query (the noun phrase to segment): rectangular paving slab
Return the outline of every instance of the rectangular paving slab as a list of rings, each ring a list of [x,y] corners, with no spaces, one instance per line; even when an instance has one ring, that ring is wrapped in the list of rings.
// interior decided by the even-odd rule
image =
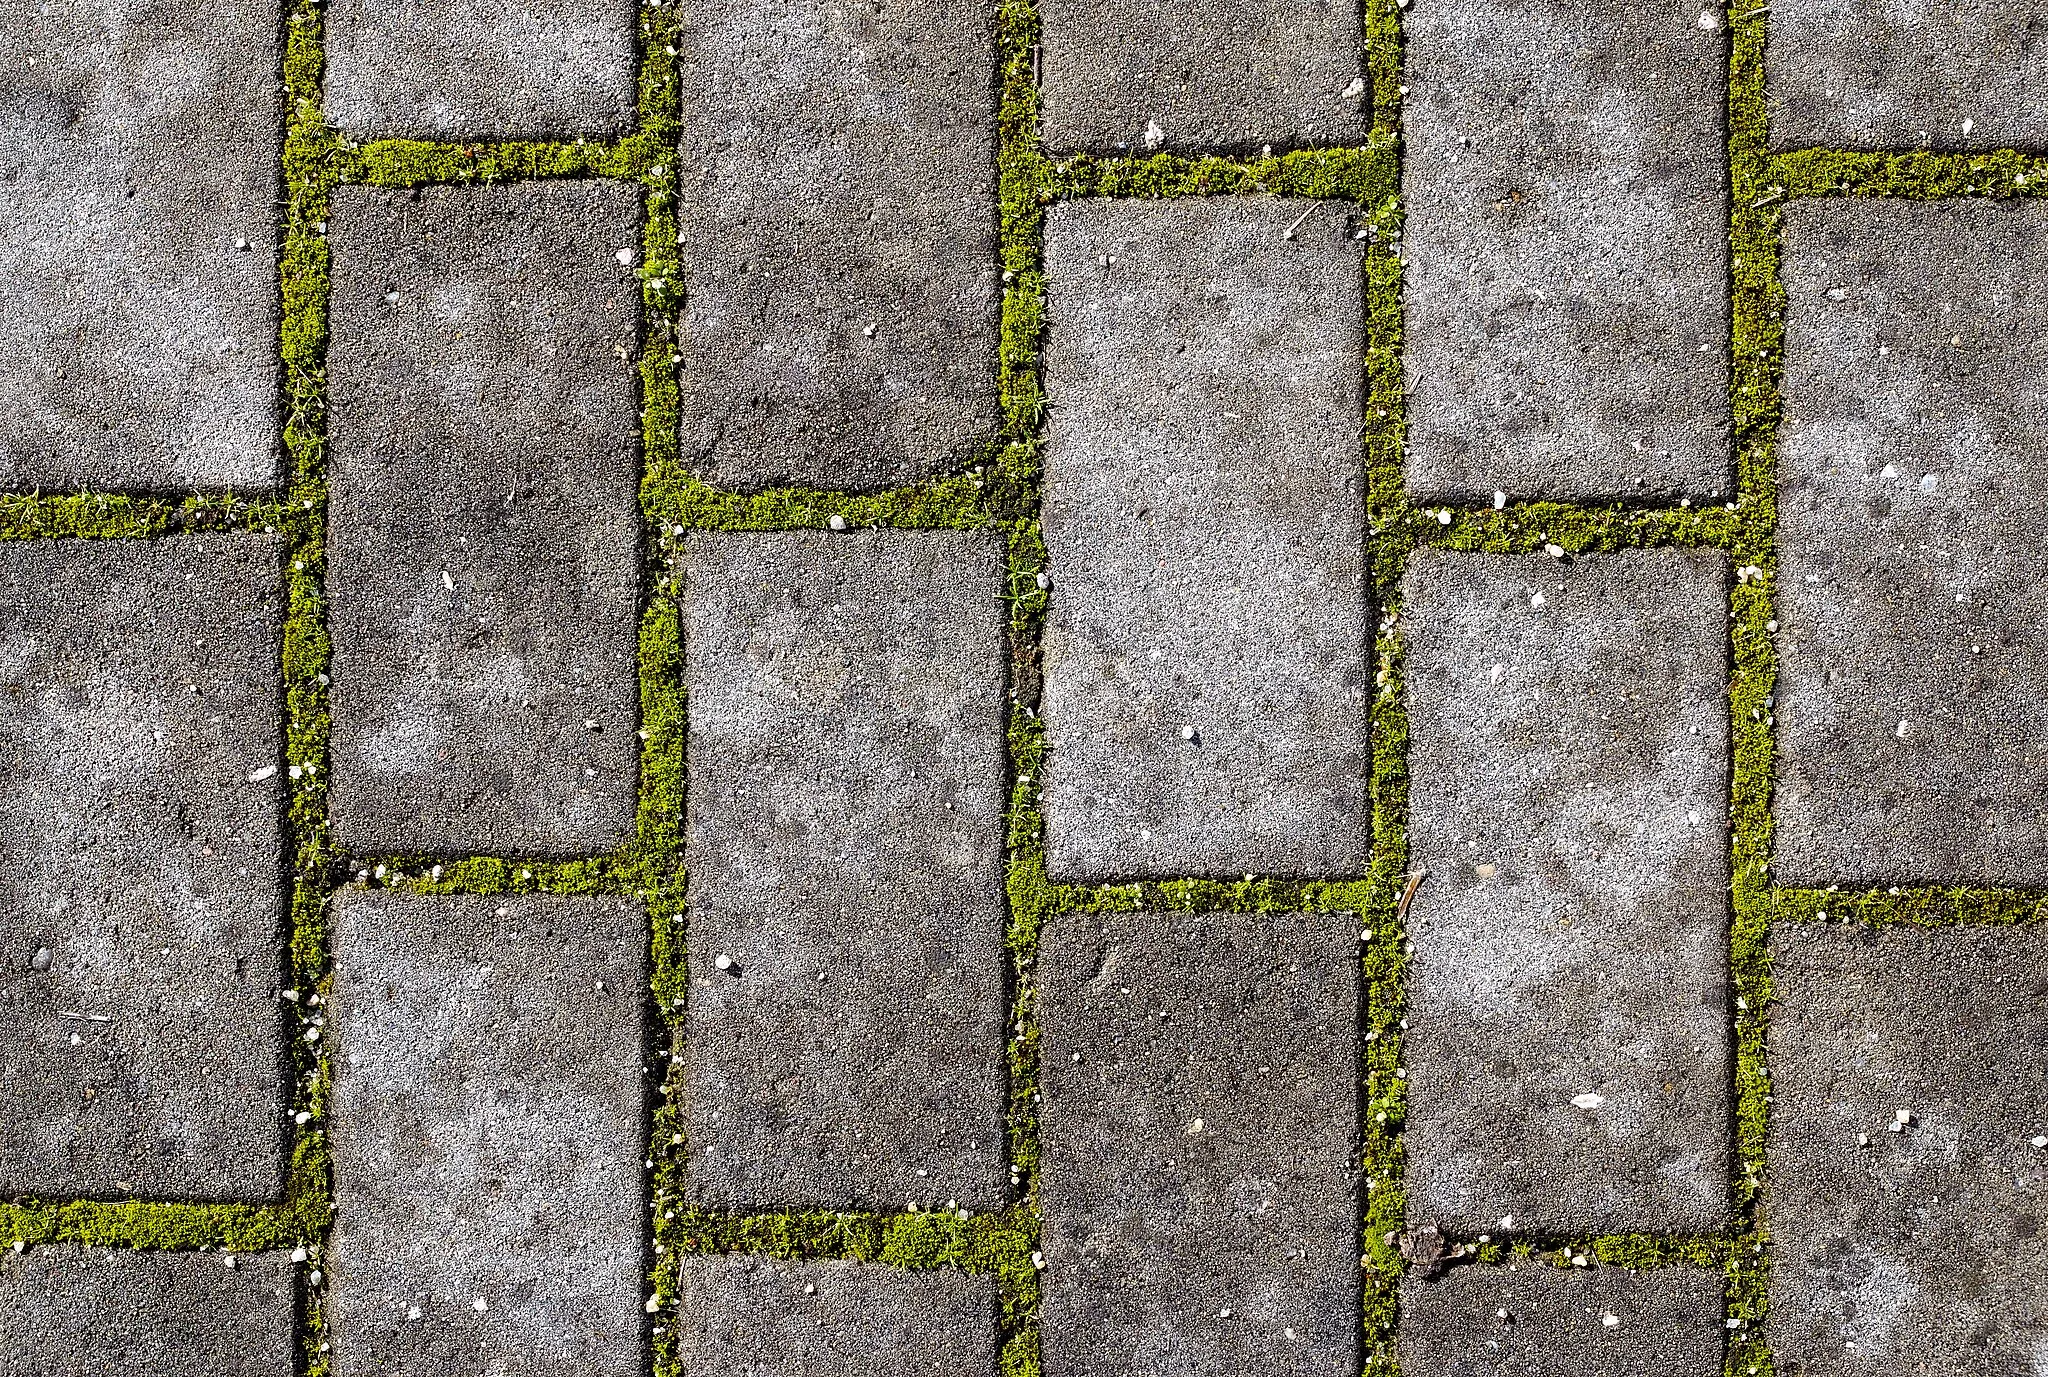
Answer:
[[[1053,591],[1045,644],[1047,867],[1055,879],[1242,874],[1325,876],[1362,872],[1369,856],[1368,617],[1360,423],[1363,336],[1361,262],[1342,204],[1220,198],[1170,201],[1097,200],[1056,204],[1047,217],[1048,329],[1045,363],[1049,401],[1043,527]]]
[[[1767,1334],[1783,1371],[1794,1364],[1809,1377],[1865,1377],[1904,1372],[1950,1377],[2036,1372],[2048,1347],[2048,1244],[2041,1229],[2048,1193],[2048,928],[1916,928],[1781,924],[1771,933],[1775,1010],[1768,1035],[1772,1090],[1768,1187],[1773,1248]]]
[[[637,418],[633,361],[640,299],[629,262],[638,243],[637,189],[625,183],[574,181],[396,190],[344,187],[335,194],[330,405],[333,818],[337,842],[353,852],[577,854],[604,851],[627,839],[634,819],[637,710],[636,632],[639,592]]]
[[[15,1377],[292,1377],[297,1350],[293,1270],[282,1252],[233,1256],[233,1266],[218,1252],[148,1253],[41,1245],[28,1253],[0,1253],[0,1371]]]
[[[1432,1281],[1411,1270],[1402,1285],[1399,1348],[1403,1377],[1719,1377],[1723,1370],[1722,1276],[1692,1267],[1638,1272],[1611,1267],[1562,1268],[1530,1258],[1501,1265],[1457,1266]]]
[[[1409,487],[1425,500],[1488,501],[1496,490],[1518,500],[1718,498],[1729,489],[1729,244],[1724,108],[1727,98],[1726,34],[1701,25],[1696,0],[1625,5],[1569,0],[1447,0],[1417,7],[1403,22],[1408,96],[1403,105]]]
[[[1001,539],[987,533],[693,533],[687,544],[689,984],[687,1132],[691,1194],[720,1208],[903,1208],[912,1202],[997,1209],[1004,1183],[1004,666],[1006,643]]]
[[[282,961],[281,551],[275,537],[213,535],[144,540],[0,542],[0,1062],[0,1195],[264,1200],[283,1194],[284,1177],[283,1053],[278,998]]]
[[[1355,913],[1063,913],[1048,927],[1040,955],[1042,1209],[1046,1266],[1040,1331],[1046,1377],[1351,1377],[1358,1363],[1359,975]]]
[[[757,1255],[691,1255],[679,1259],[678,1356],[689,1374],[744,1374],[748,1377],[993,1377],[997,1357],[996,1278],[942,1270],[906,1270],[846,1261],[788,1261]]]
[[[1421,551],[1403,585],[1409,705],[1409,856],[1426,874],[1409,908],[1408,1220],[1454,1233],[1717,1233],[1726,1219],[1729,1118],[1727,568],[1723,555],[1650,549],[1561,561],[1547,556]]]
[[[685,461],[710,483],[745,490],[787,483],[866,491],[914,482],[964,465],[983,450],[998,426],[996,348],[999,306],[995,171],[994,5],[986,0],[910,0],[825,7],[746,0],[680,0],[679,79],[684,101],[679,160],[683,306],[680,441]]]
[[[1849,4],[1839,0],[1780,0],[1772,6],[1765,54],[1770,146],[1775,150],[1814,146],[1863,149],[2039,148],[2048,141],[2048,107],[2039,96],[2048,75],[2048,18],[2035,0],[1973,0],[1969,3],[1932,5],[1901,0]]]
[[[279,447],[277,237],[282,132],[277,3],[210,4],[200,0],[78,0],[74,3],[12,6],[0,31],[0,71],[7,73],[0,122],[0,292],[9,304],[0,314],[0,489],[254,489],[275,480]]]
[[[2048,884],[2048,699],[2039,692],[2048,668],[2048,528],[2039,520],[2048,485],[2040,460],[2048,424],[2048,205],[1977,200],[1918,205],[1896,200],[1800,201],[1787,210],[1782,273],[1787,296],[1783,423],[1779,429],[1777,878],[1788,884]]]
[[[1358,5],[1317,0],[1136,0],[1044,0],[1042,12],[1042,113],[1046,143],[1055,150],[1196,152],[1364,144],[1373,121]]]
[[[429,0],[395,5],[374,0],[336,0],[325,12],[324,114],[332,127],[358,138],[410,137],[443,141],[541,139],[612,135],[626,131],[634,121],[637,9],[631,0],[525,0],[484,6],[472,0]]]
[[[643,1370],[642,1262],[647,924],[639,903],[615,897],[439,896],[347,889],[334,898],[330,1116],[336,1214],[329,1251],[329,1317],[338,1377],[501,1370],[541,1377],[628,1377]]]

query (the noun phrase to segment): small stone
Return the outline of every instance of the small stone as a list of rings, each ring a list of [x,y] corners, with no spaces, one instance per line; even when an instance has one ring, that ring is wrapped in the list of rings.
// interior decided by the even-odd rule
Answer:
[[[52,954],[48,947],[39,947],[34,953],[30,961],[31,969],[37,972],[48,972],[52,966]]]

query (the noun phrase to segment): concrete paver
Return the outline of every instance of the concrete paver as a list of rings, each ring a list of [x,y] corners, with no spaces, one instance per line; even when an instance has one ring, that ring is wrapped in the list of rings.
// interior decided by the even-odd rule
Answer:
[[[639,903],[617,897],[437,896],[350,890],[334,900],[331,1133],[336,1214],[329,1250],[329,1315],[337,1377],[427,1377],[463,1369],[557,1377],[630,1377],[643,1371],[643,1272],[647,925]]]
[[[333,813],[337,841],[353,852],[587,854],[626,841],[634,820],[638,722],[637,629],[640,578],[636,380],[632,369],[640,298],[629,262],[639,242],[636,189],[628,184],[589,181],[397,190],[345,187],[335,196],[330,404]]]
[[[1428,872],[1410,907],[1407,1165],[1409,1218],[1461,1236],[1494,1233],[1719,1232],[1727,1215],[1729,1139],[1727,565],[1721,554],[1649,550],[1572,559],[1424,551],[1409,566],[1402,617],[1408,646],[1410,864]]]
[[[1408,96],[1403,106],[1408,484],[1423,499],[1485,503],[1493,493],[1560,500],[1717,498],[1730,490],[1729,280],[1726,33],[1699,24],[1702,5],[1685,0],[1619,6],[1587,0],[1455,0],[1419,6],[1403,20]]]
[[[1043,523],[1053,593],[1045,639],[1047,868],[1055,880],[1251,873],[1321,877],[1362,872],[1369,852],[1368,676],[1371,653],[1360,420],[1363,343],[1361,260],[1341,204],[1219,198],[1214,200],[1069,202],[1053,207],[1046,226],[1049,311],[1045,366],[1049,402]]]
[[[692,1193],[719,1207],[903,1208],[913,1202],[994,1210],[1003,1198],[1004,992],[1004,622],[1000,541],[984,533],[867,531],[692,535],[686,544],[686,676],[689,693],[689,961],[687,1134]]]
[[[1776,927],[1771,937],[1775,996],[1768,1051],[1773,1094],[1767,1164],[1772,1250],[1767,1336],[1781,1363],[1815,1377],[1867,1377],[1904,1371],[1947,1377],[2029,1372],[2048,1348],[2048,1245],[2041,1226],[2048,1175],[2048,946],[2039,928],[1870,929],[1795,923]]]
[[[0,314],[0,488],[15,490],[259,490],[276,480],[279,452],[279,289],[277,269],[282,129],[279,40],[283,28],[277,3],[210,4],[195,0],[83,0],[79,3],[14,6],[0,29],[0,186],[0,290],[9,304]]]
[[[284,1192],[284,1089],[278,994],[283,966],[281,663],[282,566],[278,540],[258,535],[207,535],[160,540],[0,542],[0,1040],[0,1195],[265,1201]]]

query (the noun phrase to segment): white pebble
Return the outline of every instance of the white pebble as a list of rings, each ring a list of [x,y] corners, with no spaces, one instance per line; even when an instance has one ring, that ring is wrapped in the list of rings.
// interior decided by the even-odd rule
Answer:
[[[478,1297],[472,1303],[472,1309],[478,1313],[484,1313],[487,1309],[487,1303],[484,1298]]]
[[[834,531],[843,531],[848,527],[844,517],[838,514],[833,514],[828,519],[828,528]]]
[[[1620,1322],[1619,1317],[1610,1312],[1607,1312],[1602,1314],[1601,1322],[1603,1327],[1612,1328],[1618,1326]]]
[[[720,953],[716,958],[714,964],[716,968],[721,971],[730,970],[734,963],[729,954]]]

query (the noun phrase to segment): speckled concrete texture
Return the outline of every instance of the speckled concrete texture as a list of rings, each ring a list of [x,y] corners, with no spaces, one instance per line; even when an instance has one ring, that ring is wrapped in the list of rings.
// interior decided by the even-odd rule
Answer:
[[[1153,911],[1059,915],[1043,937],[1040,978],[1042,1163],[1039,1194],[1046,1268],[1041,1333],[1046,1377],[1352,1377],[1358,1364],[1359,969],[1357,916],[1349,913],[1198,913]]]
[[[334,899],[331,1116],[336,1212],[329,1252],[329,1315],[337,1377],[481,1370],[533,1377],[630,1377],[643,1371],[641,1283],[648,923],[639,903],[618,897],[434,896],[346,890]]]
[[[611,135],[629,130],[635,113],[637,9],[632,0],[531,0],[509,4],[470,0],[337,0],[326,10],[324,112],[333,127],[358,138],[410,137],[445,141],[535,139]]]
[[[1408,1219],[1458,1234],[1719,1233],[1727,1219],[1729,1139],[1727,565],[1722,554],[1650,550],[1573,559],[1435,551],[1417,553],[1406,575],[1402,619],[1408,650],[1410,865],[1427,873],[1408,910]]]
[[[874,532],[694,533],[686,543],[686,679],[689,691],[687,1121],[692,1195],[720,1207],[904,1208],[913,1202],[995,1210],[1004,1198],[1004,622],[1001,542],[983,533]]]
[[[1971,201],[1922,206],[1876,200],[1802,203],[1788,210],[1783,270],[1788,299],[1784,421],[1780,427],[1777,859],[1779,880],[1799,885],[2048,884],[2048,702],[2039,691],[2048,666],[2048,530],[2038,519],[2048,483],[2038,461],[2048,430],[2048,206]]]
[[[1400,1358],[1403,1377],[1719,1377],[1723,1370],[1722,1276],[1717,1272],[1677,1267],[1640,1273],[1613,1267],[1567,1268],[1524,1257],[1501,1265],[1455,1267],[1434,1281],[1411,1272],[1402,1285]]]
[[[279,452],[278,158],[282,140],[278,6],[274,3],[205,4],[195,0],[81,0],[63,4],[15,4],[0,25],[0,289],[0,489],[259,489],[275,480]]]
[[[1717,498],[1730,490],[1728,186],[1723,112],[1727,93],[1726,34],[1701,27],[1697,0],[1625,5],[1586,0],[1431,0],[1405,18],[1404,180],[1408,485],[1423,500],[1559,500]]]
[[[238,534],[137,541],[0,543],[0,1196],[265,1200],[284,1188],[283,1056],[277,998],[283,964],[280,695],[281,553],[275,538]]]
[[[289,1377],[295,1370],[295,1309],[293,1272],[283,1253],[233,1255],[205,1252],[143,1254],[45,1245],[25,1254],[0,1253],[0,1369],[10,1377]]]
[[[680,442],[686,462],[709,482],[747,490],[791,482],[861,491],[891,487],[966,466],[993,437],[998,421],[996,367],[999,291],[996,243],[993,3],[861,0],[822,8],[801,0],[681,0],[680,81],[685,97],[679,159],[682,274],[688,294],[681,321]]]
[[[2039,96],[2048,79],[2048,9],[2031,0],[1776,0],[1772,7],[1766,59],[1769,143],[1774,150],[1816,146],[1861,149],[1979,149],[2048,147],[2048,107]]]
[[[2036,1372],[2048,1347],[2048,1246],[2041,1229],[2048,1184],[2048,930],[2037,928],[1874,929],[1782,924],[1771,936],[1776,1007],[1768,1045],[1774,1097],[1767,1164],[1773,1251],[1767,1336],[1783,1370],[1815,1377],[1870,1377],[1909,1371],[1933,1377],[1993,1377]]]
[[[1364,144],[1370,132],[1372,99],[1362,42],[1360,5],[1339,0],[1047,0],[1040,6],[1043,61],[1042,107],[1045,142],[1053,150],[1208,152]]]
[[[744,1374],[748,1377],[991,1377],[997,1368],[996,1285],[994,1277],[943,1270],[907,1270],[843,1261],[786,1261],[759,1255],[694,1255],[679,1259],[678,1348],[683,1369],[690,1374]]]
[[[587,181],[404,190],[344,188],[335,195],[330,395],[333,813],[336,840],[354,852],[577,854],[605,850],[627,839],[634,819],[638,714],[636,647],[639,590],[637,409],[634,370],[639,298],[629,261],[639,245],[636,187]]]
[[[1360,423],[1363,341],[1361,260],[1342,205],[1252,198],[1161,202],[1096,200],[1055,205],[1048,214],[1047,430],[1043,530],[1053,591],[1045,642],[1047,870],[1057,880],[1196,875],[1336,876],[1364,871],[1369,851],[1368,671],[1371,653]]]

